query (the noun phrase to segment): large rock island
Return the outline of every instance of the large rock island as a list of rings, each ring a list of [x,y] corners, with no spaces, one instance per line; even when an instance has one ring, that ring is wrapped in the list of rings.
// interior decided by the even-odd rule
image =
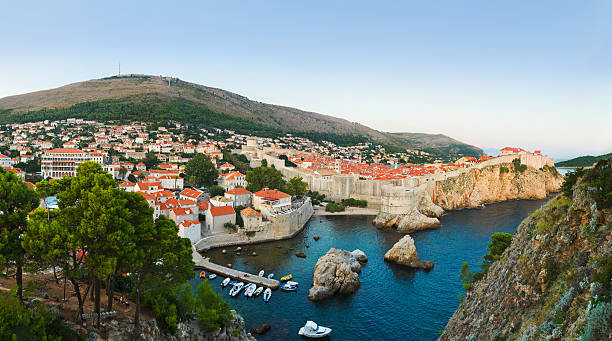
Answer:
[[[361,285],[359,278],[359,274],[361,271],[361,265],[355,255],[362,255],[361,258],[367,258],[363,252],[354,252],[354,254],[348,251],[332,248],[316,262],[313,278],[313,287],[309,290],[308,299],[314,301],[322,300],[331,296],[337,293],[342,294],[350,294],[356,291]]]
[[[414,241],[410,235],[406,235],[398,241],[384,256],[384,260],[394,262],[398,264],[410,267],[422,269],[429,271],[434,267],[434,263],[430,261],[421,261],[418,256],[414,242]]]

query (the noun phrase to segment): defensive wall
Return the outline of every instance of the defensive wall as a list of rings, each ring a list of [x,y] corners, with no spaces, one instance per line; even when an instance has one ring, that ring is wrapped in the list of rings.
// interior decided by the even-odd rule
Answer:
[[[307,197],[303,204],[298,208],[287,213],[273,216],[269,219],[247,233],[240,232],[234,233],[221,233],[206,237],[198,241],[195,245],[195,249],[199,252],[206,251],[215,248],[242,245],[260,243],[291,238],[301,231],[312,216],[314,212],[310,199]]]

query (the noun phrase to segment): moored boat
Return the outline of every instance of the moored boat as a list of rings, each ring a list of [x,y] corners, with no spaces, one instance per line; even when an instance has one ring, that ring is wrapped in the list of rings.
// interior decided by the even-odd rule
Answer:
[[[237,296],[244,286],[244,283],[242,282],[238,282],[240,283],[235,284],[230,292],[230,295],[235,297],[236,296]]]
[[[206,275],[207,274],[203,271],[201,271],[200,274],[200,279],[204,279]]]
[[[296,287],[300,284],[297,282],[293,281],[289,281],[285,283],[292,286],[296,286]]]
[[[258,275],[258,276],[263,277],[265,272],[263,271],[265,270],[261,270]]]
[[[281,281],[288,281],[292,279],[294,277],[292,276],[294,275],[291,274],[281,277]]]
[[[247,288],[246,286],[244,295],[248,297],[252,297],[252,296],[256,289],[256,285],[251,283],[252,284],[247,285]]]
[[[215,274],[210,274],[208,277],[209,280],[212,280],[216,278],[218,276]]]
[[[264,302],[268,302],[270,300],[271,296],[271,290],[272,289],[268,288],[266,289],[265,289],[263,297]]]
[[[295,291],[297,290],[297,286],[293,285],[290,285],[286,283],[281,286],[281,290],[286,291]]]
[[[226,278],[221,282],[221,286],[224,287],[226,287],[230,282],[230,278],[228,277]]]
[[[331,328],[319,326],[314,322],[312,321],[307,321],[304,327],[301,327],[298,333],[300,336],[304,336],[312,338],[321,338],[326,336],[330,334],[332,330]]]
[[[263,292],[264,288],[262,286],[258,287],[255,291],[254,295],[256,296],[254,297],[257,297]]]
[[[274,277],[274,273],[271,273],[267,275],[267,277],[268,279],[272,279]]]

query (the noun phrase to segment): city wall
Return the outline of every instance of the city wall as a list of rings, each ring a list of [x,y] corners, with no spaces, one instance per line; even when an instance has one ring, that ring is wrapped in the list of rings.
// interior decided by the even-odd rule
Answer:
[[[312,216],[314,212],[310,199],[307,198],[302,206],[288,213],[271,217],[270,220],[264,222],[256,228],[251,230],[252,235],[241,233],[226,233],[218,234],[203,238],[195,244],[195,249],[199,252],[206,251],[215,248],[241,245],[261,243],[266,242],[291,238],[301,231]]]

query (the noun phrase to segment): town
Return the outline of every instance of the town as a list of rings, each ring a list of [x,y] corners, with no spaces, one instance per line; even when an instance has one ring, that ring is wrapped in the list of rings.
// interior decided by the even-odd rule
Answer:
[[[140,193],[154,210],[154,218],[164,215],[177,225],[179,237],[190,238],[192,245],[207,237],[215,236],[213,246],[245,243],[257,234],[260,240],[272,240],[292,235],[305,224],[313,213],[299,210],[305,204],[311,205],[310,198],[304,198],[306,186],[314,187],[312,177],[324,181],[336,176],[346,176],[356,180],[384,181],[443,174],[475,165],[492,158],[488,156],[473,157],[465,156],[446,164],[439,160],[422,164],[411,164],[403,162],[412,154],[427,153],[408,150],[404,153],[386,154],[384,147],[363,143],[346,147],[338,146],[330,142],[316,143],[306,138],[288,135],[278,138],[268,138],[236,134],[232,131],[217,129],[210,131],[200,129],[196,131],[178,123],[173,123],[166,126],[141,123],[115,124],[72,118],[60,121],[47,121],[7,125],[1,128],[0,163],[4,169],[12,170],[33,189],[37,181],[59,179],[65,176],[75,176],[77,167],[84,162],[91,161],[98,163],[119,182],[119,187],[125,191]],[[297,183],[303,183],[301,190],[286,193],[279,188],[248,186],[247,171],[264,165],[281,169],[285,178],[289,172]],[[216,178],[206,185],[189,178],[188,164],[197,155],[204,155],[215,170]],[[279,216],[301,214],[300,224],[294,226],[281,226]],[[506,148],[500,150],[500,155],[541,155],[540,150],[532,153],[520,148]],[[53,210],[55,203],[54,198],[46,198],[42,205]],[[379,208],[374,199],[369,206]]]

